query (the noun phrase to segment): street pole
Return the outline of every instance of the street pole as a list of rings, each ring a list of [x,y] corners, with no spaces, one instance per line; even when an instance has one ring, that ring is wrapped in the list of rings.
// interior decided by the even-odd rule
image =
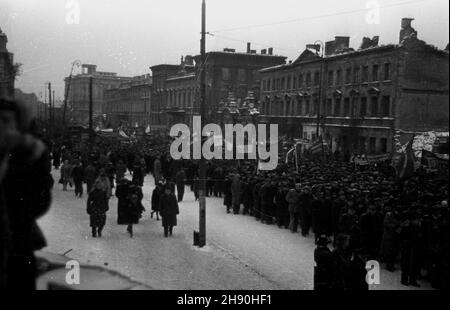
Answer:
[[[49,132],[51,139],[53,138],[52,113],[53,115],[52,106],[52,93],[51,84],[49,81],[48,85],[48,89],[49,103],[48,102],[49,108]]]
[[[92,75],[89,79],[89,138],[90,144],[92,144],[93,132],[93,78]]]
[[[67,103],[70,90],[73,72],[74,66],[81,66],[81,61],[77,60],[73,62],[72,65],[69,77],[68,78],[67,85],[65,89],[63,108],[63,115],[62,120],[64,128],[65,131],[66,123],[66,119]]]
[[[201,82],[200,89],[200,95],[201,99],[200,106],[201,118],[202,122],[206,122],[206,5],[205,0],[202,0],[202,21],[201,44],[201,59],[200,78]],[[199,168],[200,172],[199,208],[199,247],[204,247],[206,244],[206,200],[205,196],[206,192],[206,164],[205,159],[201,151],[201,156]],[[202,141],[203,143],[203,137],[201,137]]]
[[[53,90],[52,93],[52,127],[54,130],[55,131],[55,102],[55,90]]]

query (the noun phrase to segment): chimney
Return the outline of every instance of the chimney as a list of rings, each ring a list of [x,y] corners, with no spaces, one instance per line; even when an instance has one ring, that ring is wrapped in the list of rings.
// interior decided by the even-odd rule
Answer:
[[[262,55],[266,55],[267,53],[267,49],[262,49],[261,52]]]
[[[350,37],[344,36],[338,36],[336,37],[335,38],[335,42],[336,52],[343,51],[349,48],[349,45]]]
[[[252,54],[256,54],[258,52],[255,50],[251,50],[250,53]]]
[[[414,37],[417,38],[417,32],[411,25],[411,24],[414,19],[412,18],[402,18],[401,23],[401,27],[399,39],[399,43],[401,44],[405,39]]]
[[[269,48],[268,50],[268,54],[271,55],[273,55],[273,48]]]
[[[95,73],[96,71],[97,66],[95,65],[87,64],[83,64],[82,67],[82,73],[85,74],[91,75]]]
[[[247,44],[247,53],[251,53],[251,44],[249,41]]]

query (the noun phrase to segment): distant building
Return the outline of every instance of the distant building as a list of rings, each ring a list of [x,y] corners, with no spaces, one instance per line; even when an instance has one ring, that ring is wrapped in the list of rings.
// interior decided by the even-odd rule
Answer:
[[[426,44],[417,38],[417,33],[411,26],[412,19],[403,19],[399,44],[378,46],[378,37],[371,39],[365,38],[360,49],[356,50],[349,47],[350,37],[338,37],[325,44],[324,58],[320,57],[315,46],[309,45],[296,61],[289,64],[261,69],[262,121],[270,123],[278,123],[282,133],[295,137],[313,140],[318,139],[317,132],[335,150],[350,154],[355,152],[373,154],[392,153],[395,132],[400,130],[405,132],[448,131],[449,111],[449,52]]]
[[[210,52],[206,54],[206,70],[207,88],[206,101],[208,121],[216,121],[222,103],[228,98],[230,92],[234,93],[239,105],[247,96],[249,91],[253,92],[256,98],[259,98],[260,86],[260,69],[271,66],[285,64],[286,57],[273,55],[273,49],[262,50],[260,55],[252,50],[249,42],[246,53],[239,53],[231,49],[226,49],[220,52]],[[185,123],[189,124],[193,114],[199,114],[200,61],[200,56],[186,56],[179,65],[159,65],[151,67],[153,74],[152,117],[152,124],[169,127],[176,123]]]
[[[17,70],[16,66],[14,65],[13,58],[13,54],[7,50],[7,44],[8,40],[6,35],[0,28],[0,98],[14,98],[14,87]]]
[[[105,107],[104,112],[106,116],[107,127],[112,127],[116,128],[122,125],[130,127],[134,127],[137,125],[140,127],[146,127],[150,122],[150,108],[151,100],[152,78],[149,74],[145,75],[134,77],[130,81],[124,82],[117,86],[112,88],[106,89],[104,97],[105,103]]]
[[[93,101],[93,117],[97,119],[103,116],[106,112],[106,101],[104,97],[105,90],[118,87],[121,83],[133,81],[131,77],[123,77],[119,76],[115,73],[109,72],[103,72],[97,71],[97,65],[82,64],[82,73],[72,77],[70,89],[68,96],[68,114],[72,120],[76,124],[87,124],[89,120],[89,110],[90,90],[89,85],[91,76],[93,79],[93,87],[92,91]],[[66,90],[69,79],[68,76],[65,81]]]
[[[40,101],[36,95],[37,94],[31,93],[25,93],[23,92],[19,89],[15,89],[15,99],[25,104],[29,110],[31,119],[33,119],[44,120],[45,114],[45,110],[46,108],[43,102]]]

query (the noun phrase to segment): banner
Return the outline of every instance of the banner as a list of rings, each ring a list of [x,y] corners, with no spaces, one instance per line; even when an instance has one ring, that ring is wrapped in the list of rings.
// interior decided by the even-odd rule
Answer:
[[[367,155],[367,161],[370,163],[377,163],[386,161],[390,160],[390,155],[388,152],[387,154],[375,155]]]
[[[431,170],[436,171],[448,171],[448,166],[449,160],[447,159],[442,158],[435,154],[431,152],[424,150],[422,150],[422,155],[421,164]]]

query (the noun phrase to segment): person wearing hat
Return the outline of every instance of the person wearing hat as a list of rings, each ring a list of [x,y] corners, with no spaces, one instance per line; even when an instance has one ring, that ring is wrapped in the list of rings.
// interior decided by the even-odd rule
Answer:
[[[297,183],[294,189],[290,189],[287,194],[285,200],[287,201],[288,205],[288,209],[290,217],[290,222],[289,226],[290,230],[292,233],[296,233],[298,229],[299,212],[299,208],[301,189],[301,184]]]
[[[83,194],[83,184],[85,171],[80,160],[76,160],[74,166],[72,170],[72,178],[74,182],[75,190],[75,196],[79,196],[81,198]]]
[[[101,180],[97,179],[94,184],[94,188],[89,194],[87,202],[87,213],[90,217],[90,225],[92,229],[92,237],[102,237],[102,232],[106,222],[106,212],[109,210],[108,205],[108,201],[107,194],[103,187]]]
[[[316,248],[314,252],[314,259],[315,263],[314,270],[314,290],[333,290],[334,272],[334,265],[333,256],[331,251],[328,246],[330,242],[328,238],[324,235],[321,235],[318,239]]]
[[[156,212],[156,220],[159,221],[159,210],[160,212],[159,206],[159,202],[160,198],[164,191],[164,185],[162,181],[158,181],[157,184],[152,193],[151,202],[151,208],[152,210],[150,214],[150,217],[153,218],[153,216]]]
[[[171,237],[173,233],[173,227],[177,225],[177,216],[179,213],[179,209],[178,202],[173,190],[174,186],[169,183],[164,186],[164,192],[161,196],[159,202],[159,206],[160,214],[162,218],[162,225],[164,229],[164,235],[166,238],[170,235]]]

